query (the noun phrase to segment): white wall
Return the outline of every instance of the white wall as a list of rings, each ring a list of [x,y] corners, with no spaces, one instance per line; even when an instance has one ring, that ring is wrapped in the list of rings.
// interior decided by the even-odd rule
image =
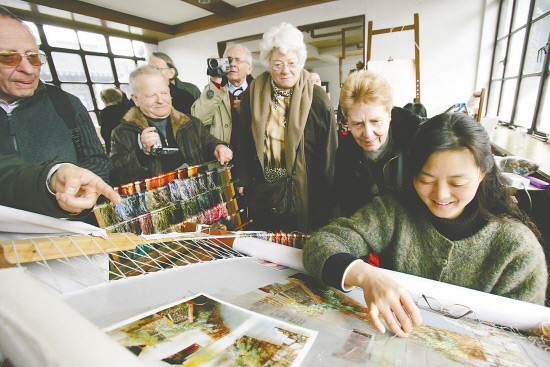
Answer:
[[[330,97],[333,107],[336,109],[338,105],[338,101],[340,92],[340,85],[339,68],[338,64],[334,65],[323,67],[312,68],[312,71],[319,73],[320,77],[323,82],[328,82]],[[361,57],[355,56],[343,60],[342,65],[342,81],[344,81],[348,74],[351,69],[356,70],[356,63],[361,60]]]
[[[480,56],[482,32],[490,33],[490,26],[483,23],[485,2],[492,3],[497,0],[340,0],[237,23],[164,41],[159,44],[159,50],[170,54],[177,66],[182,80],[194,83],[201,88],[208,82],[206,71],[206,58],[217,55],[217,42],[264,32],[272,26],[286,20],[296,26],[365,14],[367,22],[372,19],[374,29],[378,29],[413,24],[415,12],[419,14],[420,29],[421,101],[426,107],[430,115],[440,112],[456,102],[466,102],[476,89],[484,80],[488,80],[489,76],[478,73],[478,60]],[[414,44],[409,36],[404,36],[408,31],[385,36],[375,36],[373,43],[373,59],[386,60],[390,55],[394,58],[414,58]],[[323,80],[328,81],[332,101],[336,105],[339,92],[338,75],[329,74],[330,70],[317,69]],[[349,66],[343,67],[343,74],[352,69],[357,61],[355,57],[344,62]],[[257,75],[261,68],[256,67],[253,76]],[[386,37],[381,42],[377,42],[378,37]],[[484,50],[491,46],[484,43]],[[486,69],[482,68],[484,74],[489,73]]]

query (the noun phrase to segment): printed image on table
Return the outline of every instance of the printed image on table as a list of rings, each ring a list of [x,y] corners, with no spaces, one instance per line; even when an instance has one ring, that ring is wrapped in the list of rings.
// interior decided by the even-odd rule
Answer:
[[[188,366],[265,366],[298,366],[315,339],[316,332],[291,325],[228,304],[205,295],[201,294],[191,298],[120,323],[109,328],[107,332],[111,337],[131,351],[149,366],[171,366],[175,365]]]

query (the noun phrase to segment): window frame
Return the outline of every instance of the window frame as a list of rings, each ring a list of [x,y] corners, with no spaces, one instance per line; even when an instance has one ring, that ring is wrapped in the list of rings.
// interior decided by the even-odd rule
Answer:
[[[146,61],[145,57],[136,56],[134,51],[134,56],[127,56],[115,54],[112,51],[109,36],[101,33],[95,33],[104,36],[107,48],[107,52],[87,51],[83,50],[79,40],[79,50],[50,46],[43,28],[44,24],[34,23],[37,28],[41,43],[39,47],[47,56],[47,62],[52,78],[51,84],[61,87],[61,84],[66,83],[59,80],[57,69],[52,57],[52,52],[58,52],[69,53],[79,55],[82,61],[86,78],[86,82],[76,82],[68,84],[76,84],[87,85],[90,93],[93,105],[93,109],[87,111],[95,114],[99,127],[99,114],[100,110],[98,106],[98,102],[94,90],[94,85],[103,85],[105,84],[114,85],[118,88],[128,83],[120,83],[115,63],[115,59],[125,59],[132,60],[137,66],[139,61]],[[110,83],[96,83],[92,82],[86,58],[87,55],[107,57],[109,61],[113,74],[114,82]],[[80,30],[74,29],[75,33]]]
[[[491,93],[497,93],[493,90],[493,84],[501,82],[496,103],[496,114],[498,115],[502,110],[503,92],[505,82],[509,80],[517,80],[513,97],[513,104],[511,114],[509,121],[500,121],[500,123],[513,128],[517,126],[516,122],[521,86],[524,79],[531,77],[540,77],[532,120],[527,123],[528,132],[545,135],[550,132],[542,132],[538,130],[540,122],[544,92],[548,86],[549,66],[550,59],[549,55],[550,51],[550,30],[548,35],[544,58],[540,72],[524,74],[525,65],[531,32],[533,25],[538,22],[542,22],[546,18],[550,19],[550,10],[540,15],[533,19],[535,5],[537,0],[530,0],[528,15],[526,23],[515,29],[513,29],[515,17],[517,16],[516,7],[518,0],[512,0],[512,10],[510,15],[510,19],[505,19],[506,16],[504,6],[508,2],[505,0],[501,0],[499,6],[498,17],[494,41],[492,61],[489,77],[487,103],[491,102]],[[525,29],[525,34],[523,38],[522,50],[519,68],[517,75],[506,76],[507,66],[510,53],[510,43],[512,36]],[[507,41],[504,59],[504,68],[501,75],[495,78],[493,76],[495,66],[498,67],[496,63],[498,43],[503,41]],[[501,23],[509,20],[508,28],[499,38],[499,30]],[[486,111],[491,110],[493,106],[488,105]]]

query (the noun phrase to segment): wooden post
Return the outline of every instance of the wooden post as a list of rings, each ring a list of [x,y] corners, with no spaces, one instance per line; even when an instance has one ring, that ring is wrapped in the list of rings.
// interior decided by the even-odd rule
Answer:
[[[420,60],[419,37],[419,17],[418,13],[414,13],[414,22],[415,44],[415,58],[416,80],[416,102],[421,104],[420,93]]]

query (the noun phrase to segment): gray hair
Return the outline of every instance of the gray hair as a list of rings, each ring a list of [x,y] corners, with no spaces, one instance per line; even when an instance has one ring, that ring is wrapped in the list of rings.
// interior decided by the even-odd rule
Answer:
[[[307,53],[306,46],[303,40],[303,34],[297,28],[286,22],[282,22],[282,23],[269,29],[268,31],[263,34],[263,38],[260,44],[260,60],[265,67],[269,68],[271,52],[277,47],[281,53],[286,54],[293,51],[297,54],[300,68],[303,68],[307,57]]]
[[[167,83],[169,82],[166,78],[162,72],[162,71],[155,67],[147,65],[146,65],[139,67],[134,70],[130,73],[129,80],[129,84],[133,93],[137,95],[137,92],[135,86],[136,86],[135,82],[137,78],[138,77],[142,75],[158,75],[162,77]]]
[[[244,50],[247,55],[246,60],[249,65],[252,65],[252,55],[249,49],[243,45],[241,44],[231,44],[231,45],[227,47],[224,53],[223,57],[226,58],[229,51],[230,50],[234,48],[238,47]]]
[[[152,55],[153,56],[158,58],[161,59],[166,62],[166,63],[169,68],[173,68],[175,71],[175,73],[173,79],[176,79],[178,75],[178,71],[171,57],[166,54],[162,52],[153,52]]]

